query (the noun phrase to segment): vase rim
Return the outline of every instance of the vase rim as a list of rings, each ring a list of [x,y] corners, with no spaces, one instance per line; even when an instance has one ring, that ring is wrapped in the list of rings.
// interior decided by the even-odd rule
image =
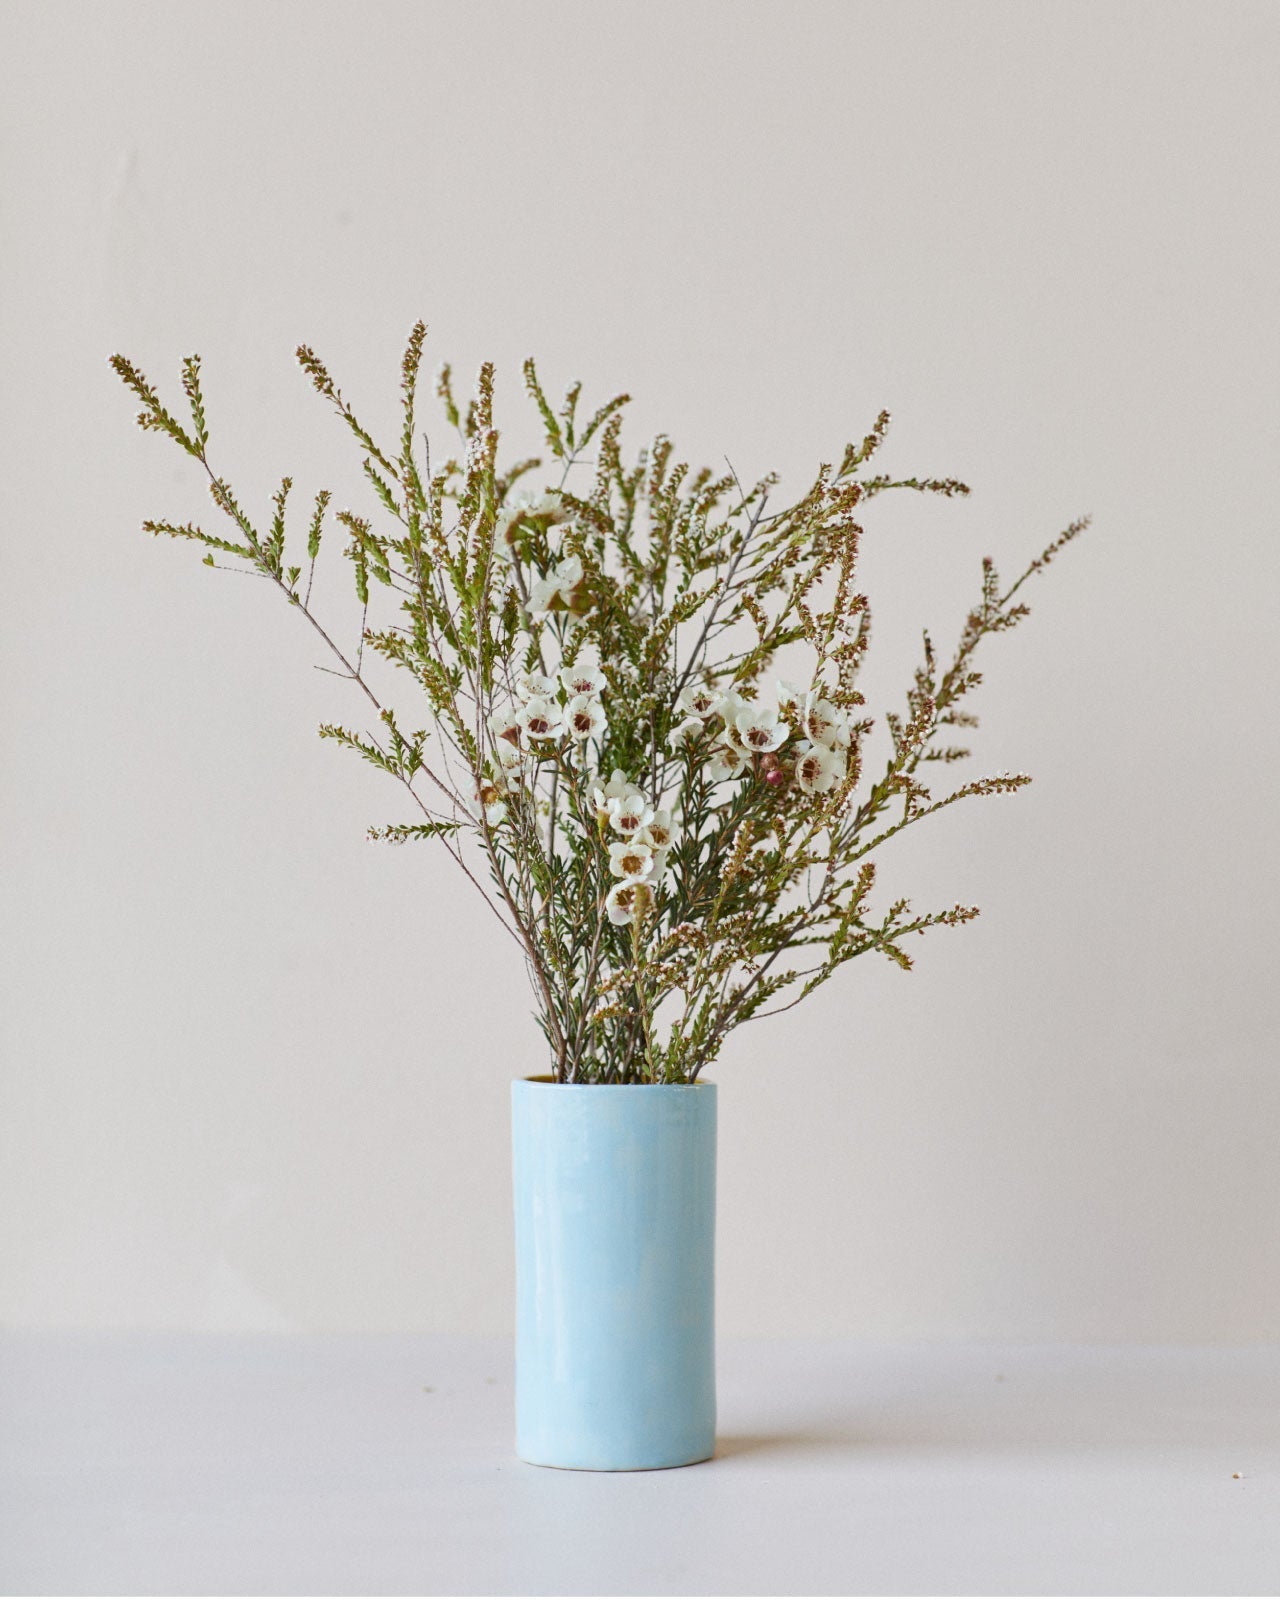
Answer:
[[[714,1082],[701,1080],[690,1083],[654,1083],[650,1082],[615,1084],[585,1082],[571,1083],[561,1081],[549,1074],[522,1076],[512,1081],[517,1085],[548,1086],[558,1088],[601,1090],[663,1089],[668,1090],[701,1089],[713,1089],[717,1086]]]

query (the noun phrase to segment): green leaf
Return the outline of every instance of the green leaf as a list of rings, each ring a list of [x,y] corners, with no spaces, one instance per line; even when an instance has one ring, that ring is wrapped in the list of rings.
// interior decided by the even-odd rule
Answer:
[[[182,373],[183,388],[188,397],[193,417],[196,438],[202,451],[207,444],[209,437],[199,379],[200,359],[199,355],[192,355],[184,359]]]
[[[547,443],[556,457],[564,459],[566,451],[560,425],[549,404],[538,380],[534,361],[531,356],[524,363],[523,370],[527,390],[535,402],[543,421]]]
[[[309,531],[307,551],[309,557],[313,562],[317,557],[320,549],[322,525],[325,512],[331,498],[330,491],[322,489],[316,497],[315,508]]]

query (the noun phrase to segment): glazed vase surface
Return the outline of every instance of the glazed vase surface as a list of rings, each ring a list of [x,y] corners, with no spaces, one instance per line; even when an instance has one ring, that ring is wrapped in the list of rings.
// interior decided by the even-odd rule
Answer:
[[[548,1079],[518,1079],[513,1085],[513,1168],[517,1294],[516,1363],[516,1451],[534,1464],[589,1470],[638,1470],[691,1464],[713,1456],[715,1439],[714,1278],[716,1095],[715,1085],[568,1085]]]

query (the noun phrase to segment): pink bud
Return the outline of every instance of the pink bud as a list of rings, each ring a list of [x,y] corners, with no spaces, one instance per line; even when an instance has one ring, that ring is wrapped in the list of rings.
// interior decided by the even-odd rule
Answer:
[[[784,783],[786,778],[785,772],[780,768],[773,768],[763,774],[764,781],[772,786],[778,786]]]

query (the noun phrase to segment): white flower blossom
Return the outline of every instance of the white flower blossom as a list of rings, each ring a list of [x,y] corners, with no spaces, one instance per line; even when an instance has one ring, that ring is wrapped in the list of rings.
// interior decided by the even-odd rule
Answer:
[[[567,609],[571,602],[572,593],[583,580],[583,568],[581,558],[573,554],[551,568],[547,574],[532,585],[529,593],[528,608],[531,615],[542,616],[555,609]]]
[[[640,835],[609,844],[609,871],[612,876],[622,879],[647,880],[651,874],[654,866],[654,852],[649,844],[640,842]]]
[[[802,689],[779,678],[776,683],[779,708],[782,709],[788,706],[794,706],[798,709],[803,707],[812,694],[811,689]]]
[[[696,715],[682,721],[670,730],[667,741],[668,748],[673,751],[678,751],[686,747],[703,732],[703,723]]]
[[[823,697],[819,688],[813,687],[802,690],[782,680],[777,681],[779,708],[794,707],[798,714],[802,729],[812,743],[834,747],[847,747],[851,741],[847,717],[827,699]]]
[[[566,522],[572,518],[572,512],[564,504],[558,491],[550,491],[536,496],[527,491],[520,491],[500,509],[495,519],[495,553],[507,559],[513,554],[516,539],[516,530],[521,522],[536,519],[549,526]]]
[[[605,676],[599,667],[591,667],[578,662],[570,667],[563,667],[559,673],[560,681],[568,695],[574,698],[581,697],[600,698],[605,687]]]
[[[502,770],[503,780],[509,785],[521,786],[528,780],[531,770],[527,755],[518,745],[502,740],[496,747],[499,764]]]
[[[652,850],[653,864],[650,874],[650,881],[657,881],[665,871],[671,845],[676,834],[670,811],[658,809],[650,820],[633,838],[633,843],[644,844]]]
[[[736,778],[746,769],[747,759],[743,751],[733,745],[724,745],[713,751],[708,761],[707,770],[711,781],[718,782]]]
[[[738,715],[745,709],[750,709],[750,703],[746,701],[734,690],[729,690],[717,696],[711,713],[721,717],[729,727],[733,726]]]
[[[500,749],[505,744],[510,747],[517,742],[521,727],[519,716],[519,708],[513,704],[491,713],[488,719],[488,725],[495,744]]]
[[[496,783],[483,783],[478,791],[477,799],[483,809],[486,822],[492,827],[504,820],[507,814],[507,798],[503,790]]]
[[[637,841],[650,844],[656,852],[666,850],[673,841],[675,830],[670,810],[656,810],[648,822],[637,835]]]
[[[499,560],[508,561],[515,556],[519,525],[526,520],[538,519],[548,526],[568,521],[572,514],[555,490],[536,496],[522,491],[497,511],[494,526],[494,553]]]
[[[605,905],[609,921],[616,926],[623,926],[637,920],[648,898],[649,889],[641,879],[624,879],[613,886],[606,898]]]
[[[640,793],[632,792],[621,798],[609,799],[607,809],[610,826],[622,836],[627,837],[644,828],[653,818],[654,812]]]
[[[715,712],[718,704],[722,697],[719,692],[705,685],[687,685],[678,695],[675,704],[678,711],[689,717],[693,717],[703,721]]]
[[[565,724],[571,737],[580,743],[592,737],[598,737],[606,727],[606,716],[600,700],[583,694],[572,698],[564,709]]]
[[[633,793],[633,786],[621,769],[614,769],[610,781],[604,785],[597,779],[592,787],[591,796],[599,821],[607,819],[609,803],[616,799],[621,799]]]
[[[536,696],[526,701],[517,714],[518,722],[531,739],[550,739],[560,737],[564,730],[564,718],[562,709],[554,700]]]
[[[804,792],[810,794],[820,794],[829,792],[844,774],[844,763],[840,754],[823,744],[807,742],[801,746],[796,759],[795,770],[797,781]]]
[[[803,707],[802,725],[811,742],[831,747],[847,747],[850,742],[850,732],[847,721],[840,711],[827,700],[810,696]]]
[[[526,702],[534,698],[550,699],[557,693],[558,686],[555,679],[540,673],[523,671],[516,677],[516,691],[521,700]]]
[[[559,490],[551,490],[526,500],[525,511],[528,516],[542,520],[551,525],[569,521],[574,513],[564,503]]]
[[[786,739],[790,731],[786,723],[779,721],[777,712],[771,708],[755,705],[748,705],[738,712],[731,726],[736,741],[745,749],[755,754],[763,754],[776,751]]]

